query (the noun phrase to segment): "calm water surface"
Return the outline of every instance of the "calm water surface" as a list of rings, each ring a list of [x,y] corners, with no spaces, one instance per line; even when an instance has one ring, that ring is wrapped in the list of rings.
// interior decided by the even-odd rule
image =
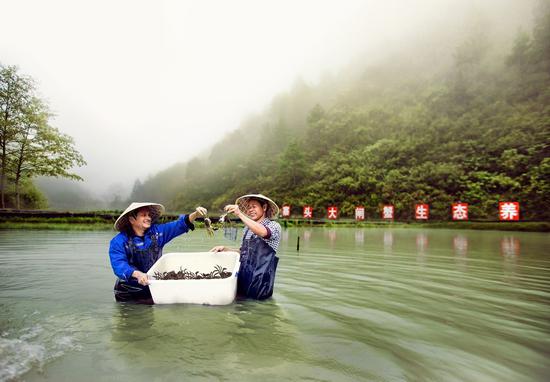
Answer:
[[[144,306],[115,304],[112,292],[114,278],[108,262],[107,249],[112,232],[0,231],[0,380],[45,381],[122,381],[210,380],[431,381],[550,381],[550,234],[409,229],[302,228],[284,230],[274,298],[264,302],[244,301],[221,307],[185,305]],[[165,252],[209,250],[214,244],[235,244],[220,236],[212,240],[201,230],[179,237],[165,247]],[[296,238],[300,235],[300,252],[296,251]]]

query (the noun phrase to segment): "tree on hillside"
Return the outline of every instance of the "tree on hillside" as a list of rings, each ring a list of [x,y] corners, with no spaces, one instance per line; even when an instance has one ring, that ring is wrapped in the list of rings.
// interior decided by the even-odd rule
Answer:
[[[48,121],[51,116],[45,103],[35,95],[35,87],[32,79],[17,74],[17,68],[0,66],[0,109],[2,113],[2,123],[0,127],[0,175],[1,207],[6,208],[6,185],[13,184],[15,193],[15,204],[16,208],[21,208],[21,182],[40,175],[46,176],[63,177],[76,180],[83,179],[69,170],[74,166],[81,166],[86,164],[82,156],[74,147],[74,142],[72,138],[49,125]]]

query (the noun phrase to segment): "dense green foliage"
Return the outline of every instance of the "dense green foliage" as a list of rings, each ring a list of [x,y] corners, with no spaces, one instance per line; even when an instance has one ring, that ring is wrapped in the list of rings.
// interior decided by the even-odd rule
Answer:
[[[79,176],[70,171],[73,166],[83,166],[85,162],[81,155],[74,147],[73,139],[50,125],[49,120],[52,116],[45,102],[37,96],[34,81],[29,77],[19,74],[17,68],[13,66],[4,66],[0,64],[0,208],[10,207],[23,208],[42,208],[45,204],[45,200],[33,185],[32,178],[40,175],[45,176],[62,177],[81,180]]]
[[[498,219],[498,201],[520,201],[522,219],[550,220],[550,47],[550,2],[541,0],[532,33],[519,32],[509,51],[504,53],[495,50],[481,32],[473,32],[457,46],[451,61],[441,69],[427,59],[408,60],[408,56],[377,66],[371,66],[350,80],[349,75],[325,79],[315,88],[299,81],[292,91],[277,98],[268,111],[245,122],[243,126],[216,145],[208,159],[195,158],[185,165],[178,165],[134,187],[133,200],[154,199],[167,204],[171,210],[190,210],[199,204],[217,210],[243,193],[262,192],[278,202],[293,205],[293,214],[301,214],[301,205],[313,205],[315,216],[323,216],[329,204],[339,205],[343,215],[351,216],[356,205],[365,205],[367,217],[379,217],[381,204],[395,204],[397,219],[411,219],[414,215],[413,204],[421,202],[430,204],[431,218],[450,219],[450,204],[459,201],[470,203],[470,219]],[[166,179],[172,179],[169,187],[164,186]]]

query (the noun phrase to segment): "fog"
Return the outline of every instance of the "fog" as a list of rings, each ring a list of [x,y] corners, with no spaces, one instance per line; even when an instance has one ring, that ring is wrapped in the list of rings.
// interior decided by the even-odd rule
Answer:
[[[262,111],[276,95],[289,89],[298,78],[314,85],[322,75],[349,70],[350,66],[374,62],[423,39],[429,42],[438,31],[466,33],[469,26],[466,20],[472,15],[479,15],[490,25],[492,36],[510,39],[520,27],[527,29],[532,16],[533,1],[517,0],[439,0],[253,1],[138,1],[0,0],[2,19],[0,26],[0,62],[5,65],[17,65],[22,73],[34,77],[41,95],[56,115],[51,124],[73,137],[88,165],[74,170],[85,179],[84,186],[98,196],[129,189],[137,178],[142,179],[173,164],[205,153],[227,133],[239,127],[239,123],[248,115]],[[453,43],[433,49],[452,50]]]

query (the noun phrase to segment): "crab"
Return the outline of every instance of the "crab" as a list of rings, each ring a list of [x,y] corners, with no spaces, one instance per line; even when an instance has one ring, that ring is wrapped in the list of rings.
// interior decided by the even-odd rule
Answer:
[[[221,228],[226,228],[231,222],[230,218],[228,217],[228,213],[225,213],[221,215],[216,223],[212,223],[211,219],[207,217],[204,218],[204,222],[206,231],[209,236],[214,236],[214,232]]]
[[[231,276],[231,272],[229,272],[228,273],[227,268],[221,266],[221,265],[217,265],[216,264],[215,269],[212,273],[213,273],[213,278],[226,278],[230,276]]]
[[[205,217],[204,220],[204,222],[207,234],[210,236],[213,236],[214,234],[215,229],[213,228],[211,220],[207,217]]]
[[[198,271],[193,272],[186,269],[188,268],[182,269],[182,266],[178,272],[173,271],[165,272],[154,272],[154,279],[159,280],[186,280],[209,279],[217,279],[230,277],[232,273],[228,272],[226,268],[219,265],[215,265],[214,270],[209,273],[202,273]]]

